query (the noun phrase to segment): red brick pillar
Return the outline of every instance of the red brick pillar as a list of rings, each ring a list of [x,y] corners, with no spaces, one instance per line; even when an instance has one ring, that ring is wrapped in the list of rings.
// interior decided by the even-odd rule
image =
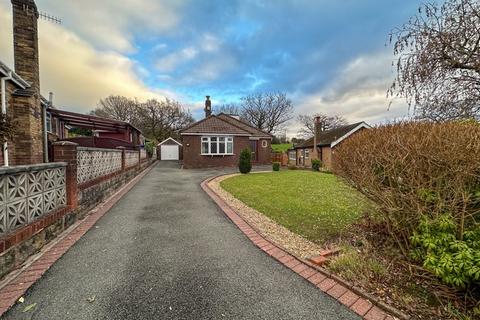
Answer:
[[[121,150],[122,152],[122,164],[121,168],[123,172],[124,171],[126,167],[126,154],[125,147],[121,146],[120,146],[116,147],[116,148]]]
[[[78,144],[73,142],[65,141],[59,141],[53,143],[53,162],[67,162],[66,173],[66,182],[67,204],[72,208],[77,207],[78,203],[77,171],[77,148]]]

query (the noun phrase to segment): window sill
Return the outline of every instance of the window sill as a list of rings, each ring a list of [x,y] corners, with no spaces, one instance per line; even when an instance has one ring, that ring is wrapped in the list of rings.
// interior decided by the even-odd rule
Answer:
[[[236,155],[234,153],[222,154],[212,154],[202,153],[199,155],[204,156],[232,156]]]

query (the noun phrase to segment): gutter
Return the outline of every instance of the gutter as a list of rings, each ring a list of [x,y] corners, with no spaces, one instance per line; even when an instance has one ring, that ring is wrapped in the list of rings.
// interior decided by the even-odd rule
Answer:
[[[14,80],[12,77],[12,73],[10,70],[7,77],[2,77],[1,80],[1,111],[4,116],[6,116],[7,112],[6,90],[6,81],[10,80]],[[5,141],[3,144],[2,148],[4,161],[4,166],[7,167],[9,166],[9,164],[8,143]]]

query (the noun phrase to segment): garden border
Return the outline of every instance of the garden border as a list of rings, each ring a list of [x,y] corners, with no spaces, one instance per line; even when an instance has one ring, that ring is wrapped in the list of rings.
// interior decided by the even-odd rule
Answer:
[[[234,209],[225,202],[208,184],[213,180],[229,174],[222,174],[208,178],[201,182],[200,186],[225,214],[256,246],[269,255],[338,301],[363,318],[369,320],[387,320],[396,319],[409,320],[410,316],[395,308],[382,302],[377,298],[326,270],[314,264],[291,253],[283,247],[277,244],[261,234],[259,230],[250,224]]]

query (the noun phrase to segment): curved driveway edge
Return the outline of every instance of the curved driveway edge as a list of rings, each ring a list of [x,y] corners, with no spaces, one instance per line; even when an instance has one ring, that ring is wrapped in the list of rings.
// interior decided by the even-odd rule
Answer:
[[[87,231],[91,229],[100,218],[104,215],[157,164],[155,160],[153,163],[119,189],[112,195],[93,209],[89,211],[85,218],[75,223],[48,244],[38,253],[27,260],[24,267],[20,271],[15,270],[8,274],[0,284],[0,317],[14,305],[36,281],[40,279],[45,272],[73,246]]]
[[[347,283],[324,272],[319,271],[316,267],[309,263],[290,254],[284,249],[264,237],[253,227],[248,223],[215,192],[209,187],[208,183],[221,175],[208,178],[201,183],[201,187],[223,212],[256,246],[294,272],[301,276],[309,282],[338,301],[363,318],[369,320],[387,320],[398,319],[397,317],[390,315],[364,297],[363,297],[351,290]],[[390,310],[394,313],[400,312],[396,310]],[[409,318],[406,316],[400,318]]]

